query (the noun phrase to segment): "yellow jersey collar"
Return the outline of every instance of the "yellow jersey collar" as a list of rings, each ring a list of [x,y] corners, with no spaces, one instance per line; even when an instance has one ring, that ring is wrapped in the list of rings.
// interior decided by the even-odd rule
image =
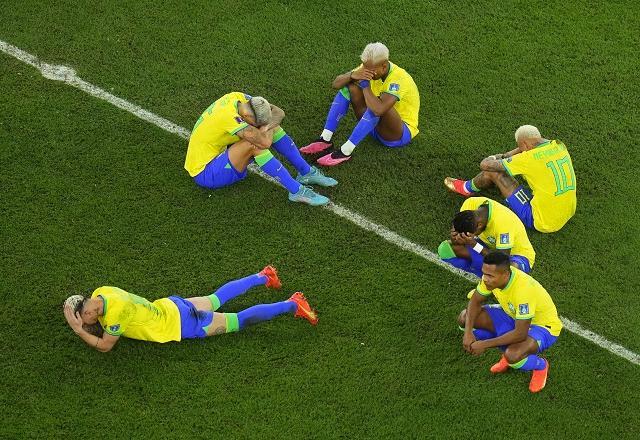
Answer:
[[[510,268],[511,273],[510,276],[509,280],[505,287],[501,289],[503,292],[507,290],[512,284],[515,278],[516,274],[514,269],[512,268]]]

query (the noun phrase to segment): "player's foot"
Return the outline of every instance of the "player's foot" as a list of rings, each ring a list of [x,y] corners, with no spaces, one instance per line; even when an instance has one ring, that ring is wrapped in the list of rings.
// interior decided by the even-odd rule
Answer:
[[[322,139],[323,138],[319,138],[306,146],[300,148],[299,151],[305,154],[312,154],[319,153],[333,147],[333,142],[328,142]]]
[[[297,202],[305,203],[314,206],[320,206],[325,205],[329,203],[329,199],[315,192],[309,187],[302,185],[297,193],[289,193],[288,197],[290,201]]]
[[[329,154],[325,155],[317,160],[317,163],[324,166],[335,166],[350,159],[352,156],[343,154],[340,150],[336,150]]]
[[[472,195],[472,193],[468,191],[465,187],[465,181],[460,179],[450,178],[452,177],[446,177],[444,180],[444,185],[451,191],[459,194],[463,196],[468,197]]]
[[[533,393],[539,392],[545,387],[549,368],[549,363],[546,359],[542,359],[545,361],[545,368],[542,370],[533,370],[532,375],[529,386],[529,390]]]
[[[314,184],[325,187],[332,187],[338,184],[337,180],[330,177],[325,176],[316,166],[312,166],[310,172],[304,176],[299,174],[295,180],[304,185]]]
[[[313,325],[317,325],[318,321],[318,317],[316,311],[310,307],[307,300],[304,295],[300,292],[295,292],[288,300],[297,304],[297,309],[294,316],[306,319]]]
[[[505,373],[509,368],[509,364],[507,360],[504,355],[502,356],[501,356],[500,360],[490,368],[490,372],[494,374]]]
[[[263,268],[258,274],[267,277],[267,281],[264,285],[268,288],[274,289],[278,289],[282,287],[281,282],[278,276],[276,268],[270,265]]]

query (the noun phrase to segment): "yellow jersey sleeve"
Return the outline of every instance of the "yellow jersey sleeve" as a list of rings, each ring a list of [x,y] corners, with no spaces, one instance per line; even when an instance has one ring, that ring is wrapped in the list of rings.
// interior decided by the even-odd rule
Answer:
[[[528,152],[522,152],[502,160],[502,164],[507,172],[512,176],[524,174],[528,171],[528,165],[529,161],[527,155]]]
[[[490,296],[492,292],[488,289],[483,280],[482,279],[478,285],[477,284],[476,291],[483,296]]]
[[[104,313],[102,317],[101,324],[105,332],[114,336],[119,336],[123,335],[136,312],[134,304],[122,299],[121,294],[112,288],[104,287],[97,289],[93,296],[98,296],[102,297],[104,304]]]

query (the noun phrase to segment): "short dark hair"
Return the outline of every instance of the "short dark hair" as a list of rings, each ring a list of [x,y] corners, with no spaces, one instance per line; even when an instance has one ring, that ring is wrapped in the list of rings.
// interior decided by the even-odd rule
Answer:
[[[452,224],[455,231],[459,233],[474,233],[477,228],[477,223],[475,217],[475,212],[472,210],[465,210],[459,212],[454,216]]]
[[[494,265],[497,267],[505,269],[510,267],[510,259],[509,255],[505,253],[498,250],[491,250],[484,256],[483,263],[489,265]]]

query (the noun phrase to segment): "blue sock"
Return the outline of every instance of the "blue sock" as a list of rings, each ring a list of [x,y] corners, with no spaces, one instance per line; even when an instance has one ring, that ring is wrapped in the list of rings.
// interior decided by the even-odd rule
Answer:
[[[279,315],[287,313],[294,313],[297,309],[297,304],[292,301],[283,301],[278,303],[266,304],[262,304],[251,307],[242,311],[237,314],[239,329],[242,329],[247,326],[263,321],[269,320]]]
[[[311,167],[302,157],[296,145],[289,135],[280,127],[274,134],[274,139],[272,146],[276,151],[287,159],[301,175],[306,175],[311,171]]]
[[[358,145],[368,134],[372,132],[379,122],[380,118],[376,116],[370,109],[367,109],[360,120],[355,127],[349,139],[354,145]]]
[[[214,311],[228,301],[244,293],[253,287],[260,285],[264,285],[267,281],[267,276],[255,274],[240,279],[231,281],[223,285],[210,295],[208,297],[211,302]]]
[[[455,258],[443,259],[444,262],[448,263],[457,268],[463,270],[467,272],[470,272],[470,265],[471,261],[464,258],[457,257],[453,257]]]
[[[467,248],[471,257],[470,269],[469,272],[473,273],[479,277],[483,276],[482,275],[483,256],[479,253],[474,250],[472,246],[467,246]]]
[[[465,181],[464,186],[466,190],[470,193],[475,193],[480,191],[475,185],[473,182],[473,179],[469,179],[471,180]]]
[[[297,193],[302,185],[292,178],[287,169],[283,166],[281,162],[276,159],[269,150],[264,150],[264,152],[254,158],[256,162],[263,171],[283,185],[290,193]]]
[[[341,119],[345,116],[348,110],[350,102],[350,94],[348,88],[344,87],[336,94],[329,110],[325,124],[324,129],[335,133]]]
[[[482,340],[491,339],[496,337],[496,334],[488,330],[475,328],[473,331],[474,335],[475,336],[477,340]]]
[[[509,364],[512,368],[521,370],[525,371],[538,370],[543,370],[546,366],[545,360],[541,358],[536,355],[530,355],[515,364]]]

